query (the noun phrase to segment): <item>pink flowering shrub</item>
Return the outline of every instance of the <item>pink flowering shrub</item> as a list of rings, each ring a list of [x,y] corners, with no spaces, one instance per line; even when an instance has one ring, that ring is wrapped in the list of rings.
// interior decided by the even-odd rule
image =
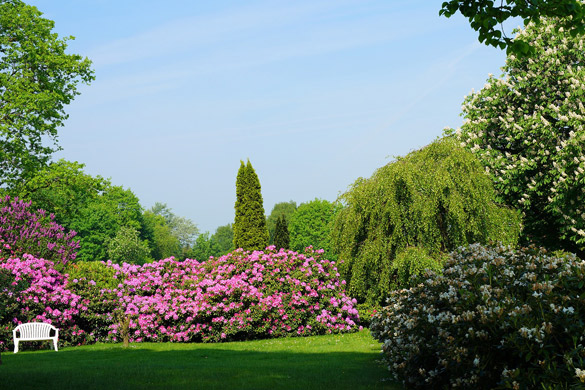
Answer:
[[[20,257],[26,253],[30,254],[36,257],[63,263],[75,259],[79,245],[79,241],[74,241],[75,231],[65,232],[64,227],[56,223],[52,214],[48,215],[44,210],[38,210],[36,213],[30,210],[30,202],[25,202],[17,198],[11,199],[9,195],[0,199],[0,259]]]
[[[542,249],[532,247],[515,250],[504,246],[486,247],[475,244],[452,252],[441,275],[428,270],[425,280],[409,289],[394,292],[388,300],[388,306],[374,316],[370,328],[374,337],[383,342],[383,355],[396,379],[402,380],[408,389],[538,389],[585,388],[585,301],[583,297],[585,282],[585,261],[568,254],[551,254]]]
[[[357,330],[358,313],[354,306],[356,302],[346,295],[344,289],[345,282],[340,279],[334,262],[321,258],[322,251],[314,251],[309,247],[305,253],[286,251],[276,252],[272,246],[265,251],[248,252],[237,250],[219,258],[211,258],[204,262],[189,259],[179,262],[171,258],[141,266],[125,264],[111,264],[124,279],[117,291],[125,315],[130,317],[130,341],[217,341],[289,336],[302,336],[353,331]],[[112,326],[112,339],[119,339],[119,324]]]
[[[23,285],[13,293],[13,297],[18,305],[3,317],[3,322],[0,326],[5,347],[12,343],[12,329],[20,323],[36,321],[50,323],[60,329],[60,342],[65,345],[72,344],[80,344],[86,341],[86,332],[74,325],[79,312],[87,309],[88,300],[84,300],[67,288],[67,278],[55,269],[52,261],[36,258],[26,253],[20,258],[10,258],[0,260],[0,268],[2,272],[10,274],[13,280],[12,285]]]
[[[9,320],[10,330],[19,323],[30,321],[49,322],[61,329],[60,340],[66,344],[75,345],[93,341],[120,341],[125,333],[131,342],[152,341],[169,341],[174,342],[238,340],[290,336],[301,336],[356,331],[359,317],[355,307],[356,301],[345,295],[345,281],[339,279],[335,262],[322,258],[322,252],[309,248],[303,253],[282,250],[277,252],[270,246],[266,251],[247,252],[238,250],[219,258],[211,258],[203,262],[195,260],[176,261],[172,258],[142,265],[95,262],[82,262],[66,265],[64,275],[54,269],[53,262],[25,255],[21,258],[0,260],[0,268],[12,273],[17,281],[26,281],[26,286],[17,295],[18,309]]]

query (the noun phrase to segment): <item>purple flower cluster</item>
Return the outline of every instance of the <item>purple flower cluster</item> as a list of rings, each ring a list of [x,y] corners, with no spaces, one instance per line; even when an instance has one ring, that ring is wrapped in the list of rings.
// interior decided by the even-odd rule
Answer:
[[[36,257],[65,263],[70,260],[74,260],[79,246],[79,241],[72,240],[76,235],[75,231],[65,232],[65,228],[54,221],[55,217],[53,214],[48,215],[44,210],[39,210],[35,213],[30,210],[31,202],[25,202],[17,198],[11,199],[9,195],[0,199],[0,258],[20,257],[27,253]]]

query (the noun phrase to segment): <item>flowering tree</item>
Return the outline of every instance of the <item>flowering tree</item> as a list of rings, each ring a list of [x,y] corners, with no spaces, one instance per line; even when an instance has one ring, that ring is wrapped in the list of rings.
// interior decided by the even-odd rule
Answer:
[[[461,129],[446,131],[454,135],[481,160],[491,175],[501,198],[510,205],[521,209],[525,215],[525,232],[529,238],[549,247],[560,247],[581,253],[585,251],[585,146],[585,38],[581,36],[573,38],[557,25],[555,20],[543,20],[538,24],[531,23],[517,35],[535,47],[536,55],[530,58],[509,55],[500,78],[490,77],[482,90],[467,97],[463,105],[463,112],[466,122]]]

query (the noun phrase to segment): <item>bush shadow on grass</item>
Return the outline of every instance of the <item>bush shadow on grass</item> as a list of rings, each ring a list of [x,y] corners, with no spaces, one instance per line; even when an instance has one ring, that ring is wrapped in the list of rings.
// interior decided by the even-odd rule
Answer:
[[[376,361],[379,357],[376,353],[352,352],[325,352],[305,353],[281,351],[239,351],[203,347],[186,350],[154,350],[133,345],[129,348],[113,347],[105,349],[68,348],[57,353],[49,350],[16,354],[3,353],[4,363],[0,368],[0,377],[4,388],[11,389],[117,389],[330,389],[402,389],[401,385],[388,381],[388,371]]]

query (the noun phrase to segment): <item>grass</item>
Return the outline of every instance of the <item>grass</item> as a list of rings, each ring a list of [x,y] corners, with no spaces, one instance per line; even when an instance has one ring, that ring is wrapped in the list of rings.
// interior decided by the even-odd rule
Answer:
[[[380,344],[371,337],[369,331],[365,330],[358,333],[350,334],[209,344],[147,343],[131,344],[129,348],[123,348],[121,344],[99,344],[87,346],[63,348],[58,352],[48,349],[37,351],[25,351],[14,354],[10,352],[3,353],[0,368],[1,387],[7,389],[165,389],[380,389],[401,390],[403,386],[388,380],[389,372],[377,361],[380,357]]]

